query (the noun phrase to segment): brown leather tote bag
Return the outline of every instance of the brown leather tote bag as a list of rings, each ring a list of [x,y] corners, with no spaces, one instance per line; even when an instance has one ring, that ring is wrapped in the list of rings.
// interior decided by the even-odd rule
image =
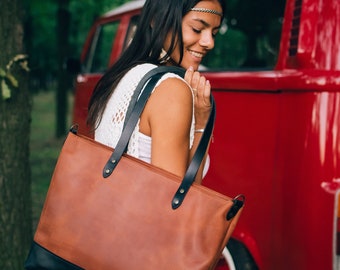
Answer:
[[[166,72],[176,72],[183,75],[183,70],[162,67],[155,69],[143,79],[137,88],[138,92],[147,81],[146,87],[134,108],[116,148],[112,149],[89,138],[79,135],[72,129],[63,145],[50,185],[31,249],[25,264],[25,269],[106,269],[125,270],[139,269],[186,270],[213,269],[219,259],[240,215],[244,200],[243,196],[232,199],[193,182],[209,142],[214,123],[215,113],[214,101],[212,112],[199,146],[189,167],[184,179],[128,155],[124,153],[131,134],[150,93],[160,76]]]

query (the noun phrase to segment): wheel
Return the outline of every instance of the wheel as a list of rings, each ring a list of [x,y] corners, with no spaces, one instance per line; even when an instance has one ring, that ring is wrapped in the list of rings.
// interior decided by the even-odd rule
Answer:
[[[231,238],[228,243],[222,254],[222,258],[218,263],[215,269],[216,270],[258,270],[258,268],[255,262],[250,253],[244,245],[240,242],[232,238]]]
[[[226,266],[227,265],[229,270],[236,270],[235,264],[231,254],[228,249],[229,248],[225,247],[222,253],[222,255],[226,262]]]

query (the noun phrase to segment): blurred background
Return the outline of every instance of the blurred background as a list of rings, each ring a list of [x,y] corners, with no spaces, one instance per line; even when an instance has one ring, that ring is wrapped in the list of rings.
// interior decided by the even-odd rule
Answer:
[[[95,19],[106,12],[129,1],[123,0],[2,0],[0,15],[0,69],[4,70],[6,65],[15,55],[25,52],[28,56],[29,75],[25,76],[21,74],[17,75],[24,83],[20,84],[20,92],[13,92],[13,97],[0,101],[0,160],[2,165],[0,169],[0,269],[23,269],[23,260],[26,256],[43,204],[57,158],[68,129],[72,122],[71,118],[73,102],[73,85],[74,75],[68,73],[65,68],[67,59],[79,59],[86,36]],[[273,69],[277,58],[285,0],[227,0],[227,17],[216,40],[215,50],[204,60],[203,65],[225,70]],[[23,44],[18,41],[23,34]],[[18,165],[14,160],[23,160]],[[7,82],[6,77],[2,82]]]

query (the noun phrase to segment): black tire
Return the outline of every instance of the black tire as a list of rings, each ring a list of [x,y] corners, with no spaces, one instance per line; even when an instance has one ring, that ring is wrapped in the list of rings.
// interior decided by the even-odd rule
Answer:
[[[228,249],[233,259],[236,270],[258,270],[258,267],[255,262],[249,251],[247,249],[242,243],[232,238],[231,237],[227,245],[227,249]]]

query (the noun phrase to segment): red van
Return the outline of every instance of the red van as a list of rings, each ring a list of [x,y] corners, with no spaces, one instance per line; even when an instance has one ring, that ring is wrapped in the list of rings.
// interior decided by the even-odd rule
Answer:
[[[215,52],[206,59],[202,66],[202,71],[212,84],[217,110],[217,115],[213,142],[210,148],[211,165],[203,184],[229,196],[244,193],[247,198],[246,207],[231,240],[227,245],[232,258],[228,267],[221,264],[218,269],[234,269],[293,270],[310,269],[331,270],[340,269],[340,111],[340,0],[278,0],[270,7],[262,7],[260,12],[253,10],[255,6],[246,7],[236,1],[230,2],[229,14],[216,40]],[[82,68],[76,79],[73,121],[80,124],[80,133],[89,134],[85,124],[88,101],[95,84],[103,73],[117,58],[133,36],[138,17],[144,1],[137,0],[126,4],[100,17],[93,25],[84,46],[80,60]],[[242,17],[247,13],[254,21],[253,25],[242,24]]]

